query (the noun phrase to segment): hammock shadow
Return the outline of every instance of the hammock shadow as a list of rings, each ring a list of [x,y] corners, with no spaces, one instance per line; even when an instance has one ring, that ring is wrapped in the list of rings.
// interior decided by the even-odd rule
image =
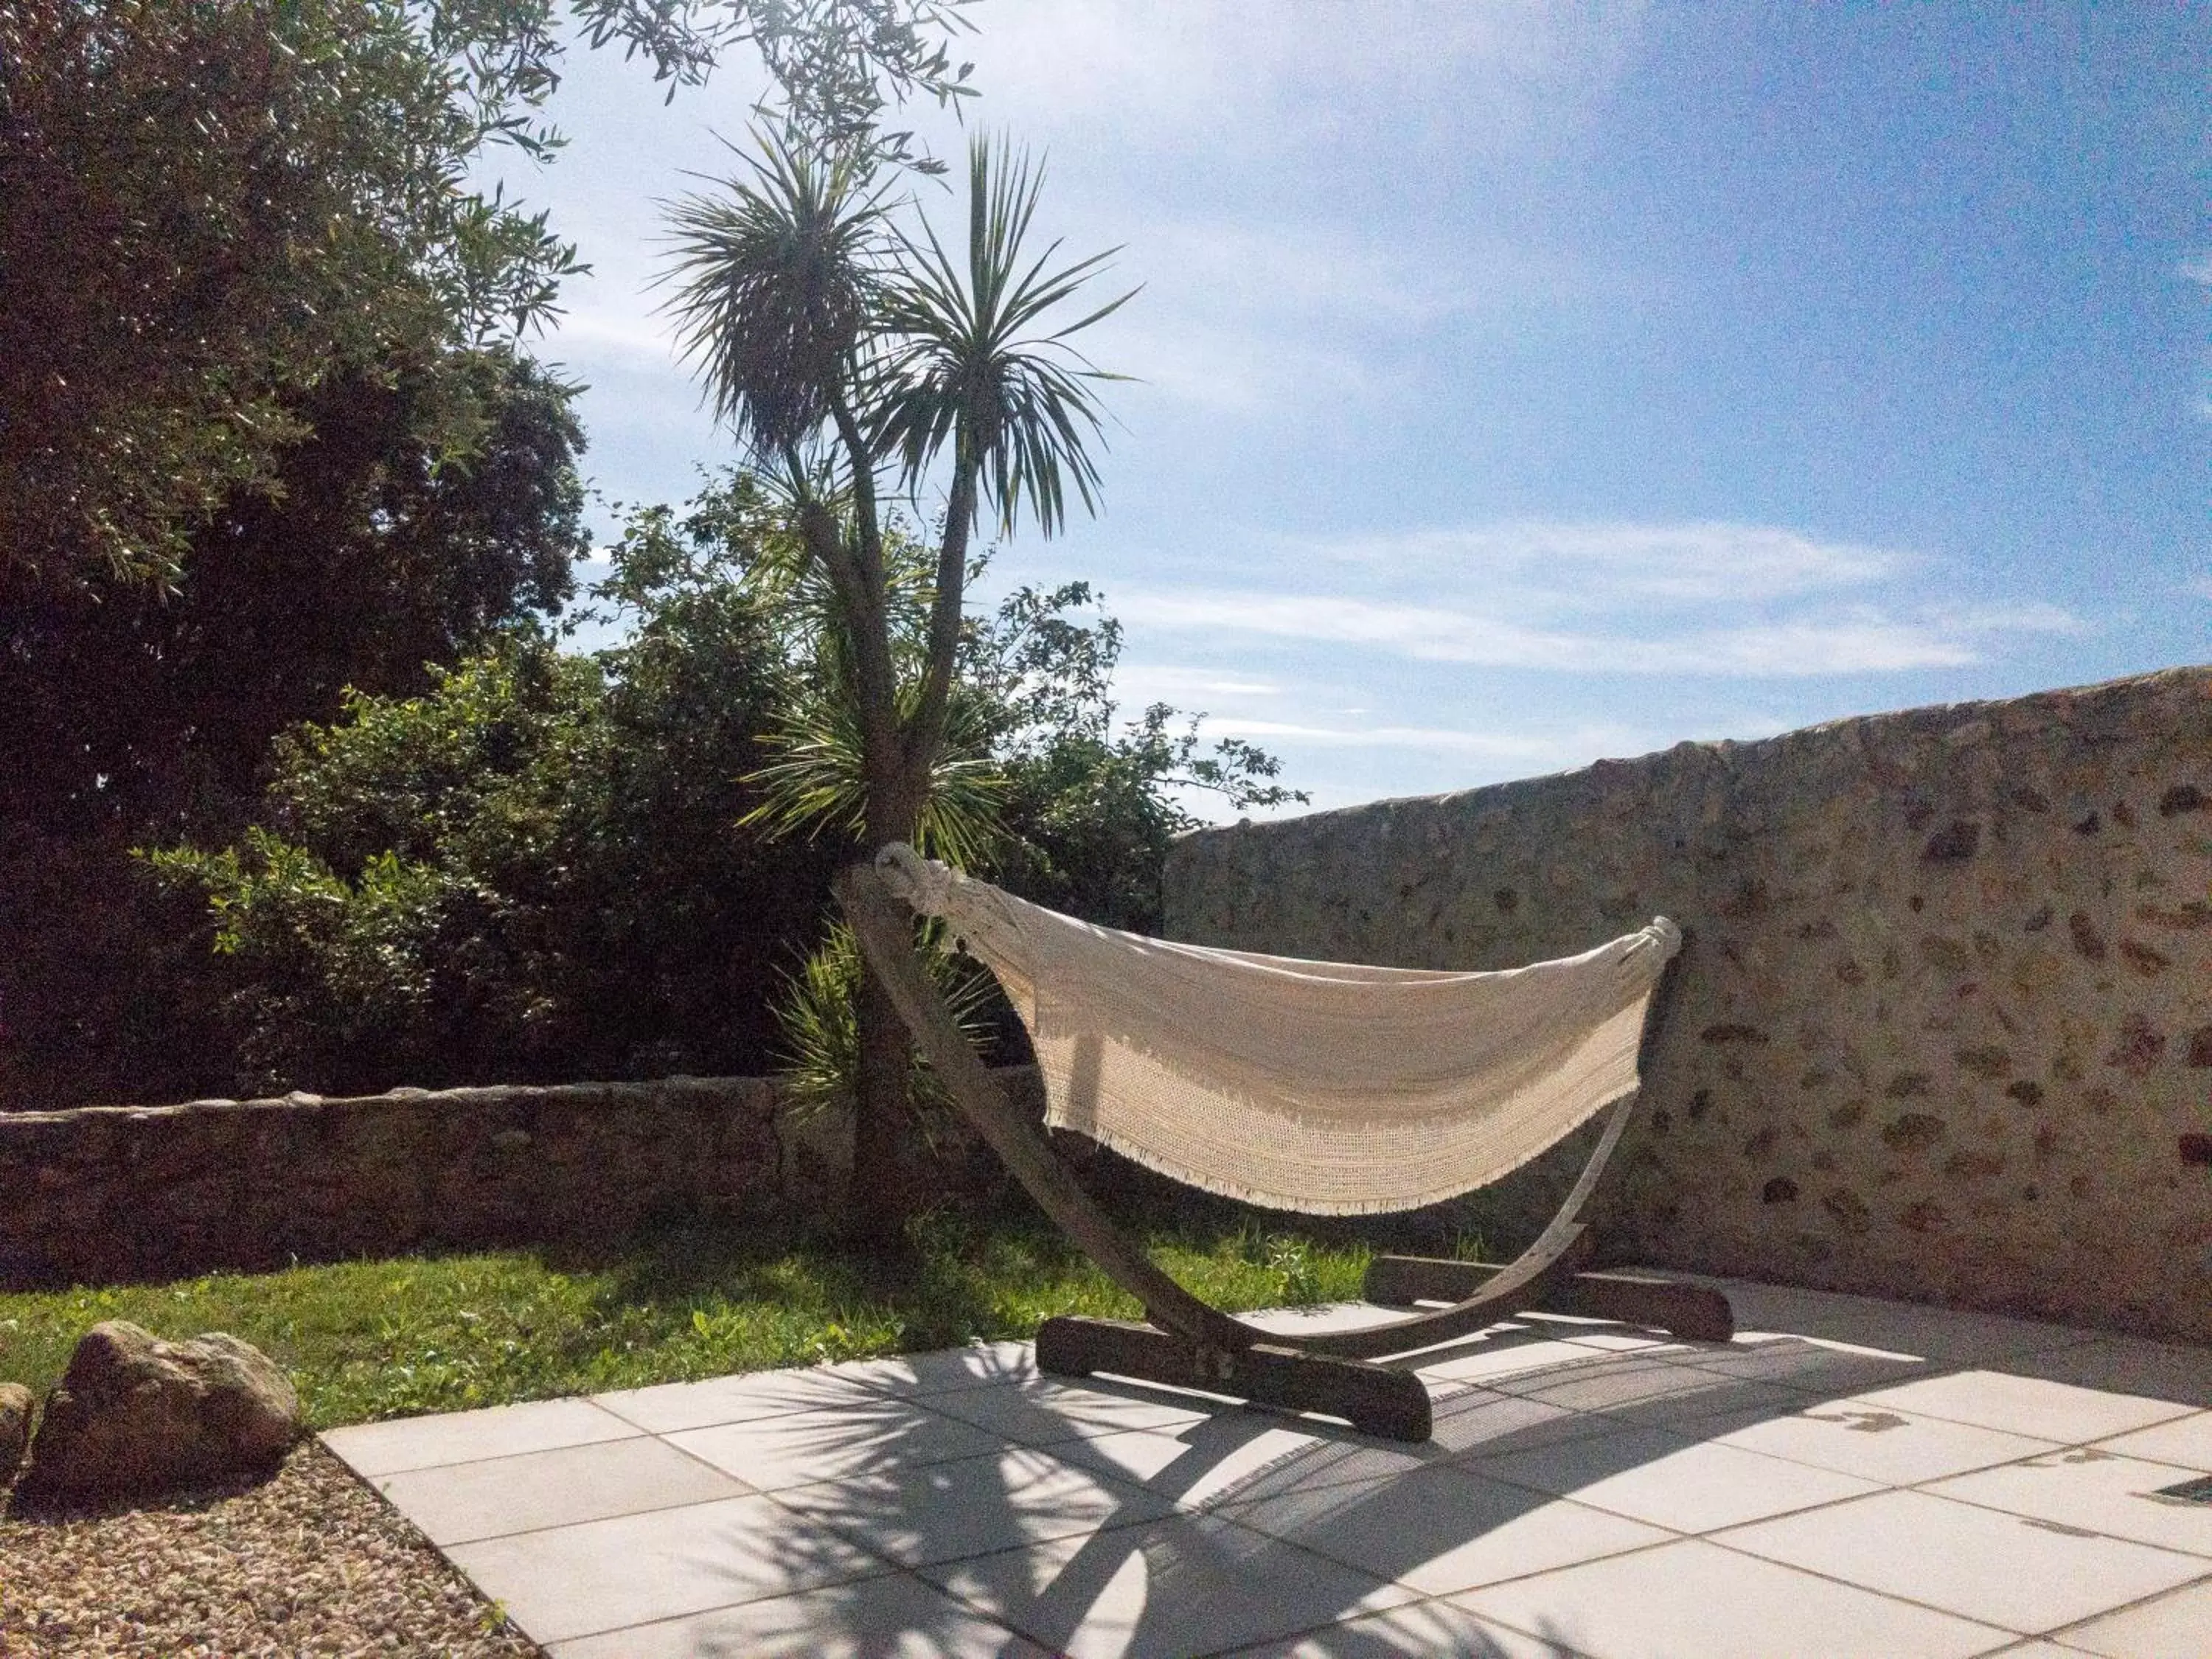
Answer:
[[[813,1652],[863,1655],[970,1651],[977,1637],[963,1603],[1051,1652],[1199,1655],[1316,1632],[1302,1652],[1359,1658],[1416,1652],[1495,1659],[1530,1650],[1443,1601],[1360,1622],[1387,1607],[1394,1581],[1432,1597],[1665,1541],[1672,1534],[1572,1502],[1577,1492],[1686,1450],[1712,1435],[1878,1384],[1863,1360],[1803,1343],[1754,1349],[1758,1376],[1735,1376],[1643,1352],[1599,1352],[1496,1376],[1485,1386],[1436,1385],[1436,1438],[1420,1446],[1377,1440],[1321,1419],[1249,1409],[1194,1395],[1111,1379],[1031,1379],[872,1407],[843,1432],[868,1455],[865,1473],[807,1493],[779,1493],[823,1529],[800,1528],[778,1545],[793,1580],[821,1580],[830,1534],[951,1595],[903,1597],[899,1629],[884,1629],[886,1583],[848,1577],[808,1596]],[[935,1464],[902,1464],[902,1448],[925,1452],[932,1417],[984,1427],[1002,1449]],[[1459,1347],[1459,1356],[1506,1361],[1514,1347],[1553,1340],[1558,1329],[1527,1325]],[[758,1651],[746,1642],[702,1633],[698,1654]],[[1569,1651],[1575,1632],[1562,1627],[1526,1632]],[[1896,1374],[1927,1374],[1921,1362],[1898,1361]]]

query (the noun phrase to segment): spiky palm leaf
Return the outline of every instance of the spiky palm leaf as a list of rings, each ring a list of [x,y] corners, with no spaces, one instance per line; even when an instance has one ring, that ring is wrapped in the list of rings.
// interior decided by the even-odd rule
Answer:
[[[817,431],[830,414],[831,399],[851,384],[865,345],[885,247],[884,186],[851,151],[823,153],[773,134],[756,134],[757,155],[736,149],[749,171],[718,182],[720,193],[688,196],[666,207],[676,255],[659,281],[676,286],[666,308],[676,319],[678,349],[702,376],[717,419],[726,421],[757,453],[781,464]]]
[[[791,1111],[802,1120],[830,1108],[849,1107],[854,1099],[860,1054],[854,994],[862,970],[860,951],[850,928],[838,922],[796,971],[789,975],[775,1012],[781,1040],[783,1066],[779,1074]],[[942,923],[931,922],[923,928],[921,958],[969,1042],[979,1043],[988,1030],[984,1016],[995,986],[987,972],[971,958],[952,956],[941,949]],[[918,1058],[914,1060],[906,1097],[916,1121],[933,1145],[943,1121],[952,1116],[952,1103],[933,1071]]]
[[[1115,249],[1056,267],[1057,240],[1032,260],[1024,246],[1041,191],[1042,175],[1024,154],[978,137],[970,144],[969,234],[965,262],[957,263],[926,223],[920,240],[902,234],[900,258],[881,289],[887,348],[871,384],[874,436],[880,455],[897,458],[910,489],[951,442],[957,459],[978,469],[981,495],[993,506],[1002,531],[1009,532],[1025,502],[1048,536],[1061,526],[1070,484],[1088,510],[1096,510],[1099,474],[1088,447],[1103,430],[1091,383],[1127,378],[1097,369],[1070,343],[1071,337],[1109,315],[1134,295],[1133,289],[1066,325],[1038,332],[1038,325],[1100,272]]]
[[[760,801],[740,822],[783,835],[839,832],[865,844],[868,795],[857,700],[830,686],[790,714],[762,739],[776,757],[747,775],[744,781],[759,793]],[[962,699],[951,710],[946,737],[930,766],[913,836],[918,849],[964,868],[987,860],[1000,832],[999,803],[1006,785],[1002,775],[986,750],[987,735],[972,704]]]

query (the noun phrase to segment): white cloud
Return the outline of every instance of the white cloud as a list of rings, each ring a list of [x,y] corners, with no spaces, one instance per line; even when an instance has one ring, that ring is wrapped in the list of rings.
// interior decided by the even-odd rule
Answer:
[[[676,370],[679,367],[672,332],[659,320],[636,312],[594,307],[577,307],[562,317],[550,336],[565,353],[623,359],[628,366]]]
[[[1584,590],[1609,603],[1631,597],[1676,602],[1756,601],[1878,581],[1898,574],[1916,562],[1905,554],[1856,544],[1819,541],[1784,528],[1723,522],[1665,524],[1524,520],[1464,530],[1435,530],[1291,543],[1309,553],[1357,564],[1382,573],[1435,577],[1455,572],[1486,584],[1502,583],[1565,597]]]
[[[1624,726],[1585,726],[1565,732],[1492,732],[1404,725],[1382,725],[1361,727],[1316,726],[1304,723],[1224,717],[1202,720],[1200,732],[1207,738],[1235,737],[1268,744],[1287,742],[1334,748],[1401,748],[1522,764],[1635,751],[1641,741]]]
[[[1272,681],[1218,668],[1124,663],[1118,667],[1115,676],[1115,691],[1122,702],[1133,708],[1159,701],[1183,704],[1201,697],[1273,698],[1279,696],[1284,688]]]
[[[2212,252],[2194,256],[2184,261],[2178,268],[2179,274],[2185,279],[2203,285],[2212,286]]]
[[[1211,327],[1184,319],[1131,324],[1100,337],[1093,350],[1100,365],[1141,383],[1129,391],[1139,396],[1147,389],[1214,413],[1255,416],[1301,406],[1301,400],[1317,395],[1331,398],[1368,395],[1378,386],[1377,374],[1355,354],[1318,346],[1302,337],[1276,336],[1236,327]]]
[[[1923,562],[1883,549],[1815,540],[1786,530],[1736,525],[1522,525],[1307,544],[1360,568],[1359,592],[1322,592],[1215,587],[1119,590],[1115,609],[1132,627],[1269,637],[1367,649],[1416,660],[1559,672],[1780,678],[1960,667],[1985,661],[1994,641],[2021,635],[2080,635],[2086,625],[2060,606],[2034,600],[1992,605],[1918,600],[1876,605],[1856,592],[1891,581]],[[1390,598],[1390,586],[1419,588],[1419,599]]]
[[[1150,291],[1226,316],[1273,315],[1310,319],[1316,315],[1396,331],[1421,327],[1460,313],[1577,298],[1619,287],[1575,259],[1505,240],[1464,232],[1446,246],[1376,234],[1376,226],[1363,225],[1358,240],[1322,222],[1308,221],[1288,228],[1223,220],[1145,222],[1128,229],[1128,269],[1149,281]]]
[[[1219,143],[1267,146],[1302,137],[1328,137],[1382,94],[1401,112],[1448,99],[1455,129],[1503,147],[1551,143],[1579,125],[1584,108],[1620,77],[1639,38],[1641,4],[1547,3],[1439,6],[1431,0],[1023,0],[994,9],[973,46],[988,119],[1022,126],[1113,131],[1120,142],[1177,147],[1198,131]]]

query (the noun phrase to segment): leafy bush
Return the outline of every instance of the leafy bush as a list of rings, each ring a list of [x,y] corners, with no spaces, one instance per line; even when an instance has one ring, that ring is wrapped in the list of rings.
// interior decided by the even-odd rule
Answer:
[[[592,661],[526,636],[441,673],[429,695],[404,700],[355,696],[339,722],[305,727],[278,743],[267,821],[218,852],[173,848],[151,857],[160,872],[206,892],[216,919],[216,949],[228,959],[243,1087],[349,1091],[385,1086],[760,1070],[768,1060],[769,1000],[793,940],[806,937],[825,893],[826,861],[811,848],[769,845],[734,827],[747,804],[740,778],[760,758],[750,733],[765,718],[776,663],[763,642],[715,639],[684,664],[652,648]],[[705,712],[702,679],[738,695]]]
[[[821,690],[837,637],[788,550],[776,504],[752,478],[735,474],[679,513],[658,506],[632,514],[592,613],[629,625],[626,642],[586,659],[526,631],[443,671],[419,697],[349,694],[337,721],[304,725],[276,742],[260,820],[227,847],[151,854],[156,872],[210,901],[244,1088],[338,1090],[760,1069],[781,1061],[810,1099],[845,1098],[857,1059],[848,993],[858,970],[849,937],[827,926],[827,875],[851,845],[855,757]],[[923,820],[957,827],[939,843],[1030,896],[1115,926],[1157,927],[1162,861],[1170,836],[1194,822],[1183,792],[1211,788],[1240,806],[1284,800],[1271,758],[1233,743],[1201,753],[1194,726],[1163,706],[1118,726],[1110,690],[1121,630],[1079,584],[1046,594],[1025,588],[966,628],[956,733],[939,766],[958,812]],[[974,1030],[1012,1034],[978,969],[941,963],[948,988]]]

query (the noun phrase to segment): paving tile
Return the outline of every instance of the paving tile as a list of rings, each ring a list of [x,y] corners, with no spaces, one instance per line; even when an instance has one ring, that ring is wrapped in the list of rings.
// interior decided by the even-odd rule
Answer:
[[[1729,1346],[1700,1352],[1686,1362],[1698,1368],[1750,1381],[1764,1382],[1818,1395],[1831,1396],[1868,1389],[1889,1386],[1930,1374],[1936,1369],[1931,1363],[1911,1356],[1855,1346],[1761,1334],[1739,1337]]]
[[[880,1391],[908,1397],[1000,1383],[1028,1382],[1036,1376],[1032,1343],[1001,1341],[917,1354],[847,1363],[825,1368],[827,1373]]]
[[[1528,1636],[1439,1600],[1395,1609],[1314,1632],[1242,1649],[1223,1659],[1393,1659],[1396,1655],[1413,1659],[1579,1659],[1567,1650],[1538,1638]]]
[[[2106,1449],[2085,1448],[1994,1468],[1943,1481],[1927,1489],[1936,1494],[1984,1505],[2021,1516],[2212,1558],[2212,1506],[2149,1495],[2188,1477],[2171,1466],[2120,1456]],[[2212,1649],[2212,1626],[2207,1626],[2206,1646]]]
[[[1660,1430],[1632,1429],[1469,1463],[1475,1473],[1562,1497],[1677,1532],[1700,1533],[1879,1491],[1875,1482],[1721,1444],[1692,1442]]]
[[[1456,1350],[1431,1362],[1422,1362],[1414,1368],[1425,1379],[1463,1382],[1494,1387],[1499,1379],[1513,1375],[1588,1363],[1592,1354],[1589,1349],[1557,1337],[1535,1340],[1486,1342]]]
[[[1252,1528],[1429,1595],[1441,1595],[1669,1540],[1673,1534],[1620,1516],[1489,1480],[1449,1465],[1358,1483],[1292,1491],[1222,1504],[1221,1512]]]
[[[2185,1659],[2212,1650],[2212,1577],[2057,1633],[2057,1639],[2070,1649],[2112,1659]]]
[[[2055,1443],[1965,1424],[1838,1401],[1805,1405],[1794,1413],[1748,1413],[1740,1424],[1727,1419],[1702,1419],[1696,1431],[1717,1443],[1834,1470],[1888,1486],[1912,1486],[2058,1449]]]
[[[442,1545],[741,1495],[749,1488],[654,1437],[638,1437],[374,1477],[372,1484],[434,1543]]]
[[[1044,1651],[912,1576],[893,1573],[791,1595],[781,1596],[557,1644],[550,1649],[551,1659],[1050,1659]]]
[[[2101,1449],[2212,1474],[2212,1413],[2199,1413],[2097,1443]]]
[[[2212,1349],[2118,1337],[2101,1337],[2060,1350],[2029,1357],[2007,1364],[2006,1369],[2058,1382],[2069,1382],[2113,1393],[2150,1398],[2197,1408],[2212,1407]]]
[[[1891,1492],[1854,1502],[1758,1523],[1723,1534],[1717,1542],[1896,1596],[1905,1597],[2026,1635],[2039,1635],[2189,1581],[2204,1571],[2203,1559],[1916,1492]]]
[[[2037,1352],[2078,1343],[2094,1334],[2061,1325],[1964,1310],[1894,1302],[1790,1286],[1715,1279],[1670,1272],[1669,1276],[1723,1289],[1735,1310],[1739,1330],[1830,1340],[1954,1365],[1982,1363],[2006,1356]]]
[[[729,1423],[744,1422],[807,1410],[837,1408],[876,1397],[872,1392],[823,1367],[748,1373],[592,1395],[593,1403],[651,1433],[664,1434]]]
[[[530,1637],[544,1644],[889,1571],[888,1565],[860,1551],[835,1534],[805,1522],[765,1497],[748,1496],[455,1546],[446,1553],[490,1599],[500,1602]]]
[[[1478,1388],[1434,1403],[1431,1446],[1457,1462],[1508,1454],[1570,1439],[1589,1437],[1617,1431],[1621,1426],[1604,1415],[1575,1410],[1540,1400]]]
[[[667,1437],[670,1443],[764,1492],[819,1481],[982,1455],[1000,1449],[1000,1438],[911,1401],[871,1395],[839,1409],[807,1411],[675,1433]]]
[[[1761,1408],[1780,1413],[1796,1408],[1803,1401],[1801,1394],[1760,1381],[1729,1376],[1644,1353],[1591,1353],[1582,1360],[1533,1372],[1497,1376],[1485,1384],[1496,1391],[1580,1412],[1599,1412],[1626,1423],[1657,1424]]]
[[[2007,1639],[2002,1631],[1723,1549],[1700,1540],[1683,1540],[1658,1548],[1613,1557],[1455,1596],[1450,1602],[1596,1659],[1952,1659],[1982,1654]]]
[[[1406,1603],[1410,1593],[1214,1515],[1178,1515],[1157,1522],[921,1570],[921,1575],[1054,1651],[1073,1659],[1177,1659],[1249,1645]]]
[[[1012,1449],[988,1455],[915,1468],[898,1468],[858,1478],[785,1489],[776,1495],[787,1507],[902,1565],[916,1566],[1013,1549],[1114,1526],[1159,1519],[1173,1511],[1173,1504],[1145,1491],[1027,1449]]]
[[[1353,1437],[1322,1435],[1270,1425],[1267,1417],[1231,1412],[1182,1431],[1133,1431],[1066,1440],[1043,1449],[1046,1455],[1144,1488],[1179,1508],[1200,1510],[1277,1490],[1309,1488],[1404,1473],[1438,1461],[1431,1449]]]
[[[933,1407],[1007,1441],[1035,1446],[1083,1436],[1133,1429],[1178,1431],[1205,1420],[1226,1408],[1203,1398],[1137,1389],[1109,1382],[1072,1382],[1044,1377],[1030,1382],[927,1396]]]
[[[1705,1351],[1662,1335],[1644,1334],[1632,1329],[1601,1327],[1595,1328],[1559,1333],[1561,1339],[1584,1346],[1607,1352],[1632,1352],[1674,1353],[1686,1357]]]
[[[1966,1423],[2065,1445],[2095,1441],[2184,1415],[2185,1409],[2166,1401],[2108,1393],[2075,1385],[1985,1369],[1954,1372],[1854,1395],[1846,1402],[1850,1407],[1888,1410]]]
[[[371,1477],[414,1469],[616,1439],[638,1434],[638,1428],[582,1399],[562,1399],[465,1412],[396,1419],[330,1430],[322,1434],[323,1443],[359,1474]]]

